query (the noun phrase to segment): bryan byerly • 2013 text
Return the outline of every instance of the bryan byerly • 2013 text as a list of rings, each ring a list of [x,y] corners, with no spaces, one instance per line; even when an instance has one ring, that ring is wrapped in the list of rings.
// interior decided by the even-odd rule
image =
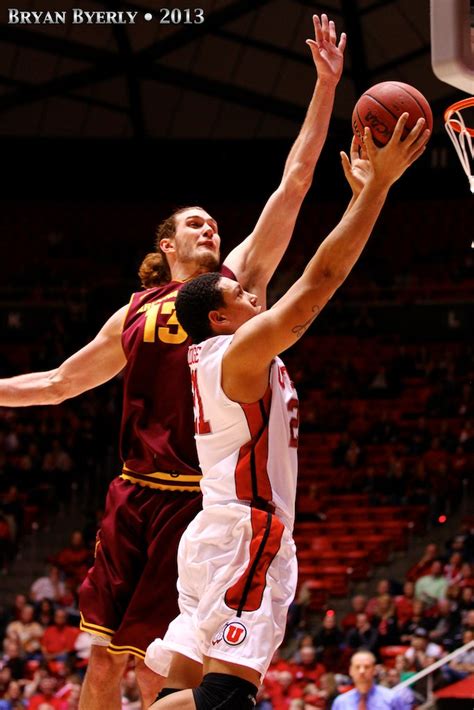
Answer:
[[[138,11],[91,11],[78,8],[74,8],[64,11],[31,11],[21,10],[17,8],[8,8],[8,24],[65,24],[69,21],[73,24],[135,24],[138,13]]]

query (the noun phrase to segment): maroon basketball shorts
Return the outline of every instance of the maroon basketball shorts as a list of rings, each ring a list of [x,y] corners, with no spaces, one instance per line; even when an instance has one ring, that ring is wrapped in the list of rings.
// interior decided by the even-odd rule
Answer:
[[[117,477],[110,485],[106,501],[105,514],[97,538],[95,561],[80,589],[81,629],[109,640],[108,650],[114,654],[131,653],[143,660],[148,645],[157,637],[163,637],[170,623],[179,613],[177,601],[177,548],[183,532],[201,509],[202,499],[200,494],[174,491],[162,491],[137,485]]]

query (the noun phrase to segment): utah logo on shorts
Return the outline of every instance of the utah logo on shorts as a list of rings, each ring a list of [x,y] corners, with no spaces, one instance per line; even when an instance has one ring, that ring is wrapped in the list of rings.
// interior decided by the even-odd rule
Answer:
[[[226,643],[231,646],[237,646],[241,644],[245,639],[247,635],[247,629],[241,622],[237,621],[233,621],[226,624],[223,631],[223,638]]]

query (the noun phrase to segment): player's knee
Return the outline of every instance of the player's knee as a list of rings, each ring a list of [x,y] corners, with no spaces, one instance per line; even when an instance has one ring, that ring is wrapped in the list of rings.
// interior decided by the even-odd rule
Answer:
[[[110,681],[120,680],[128,660],[128,654],[111,654],[106,647],[98,646],[93,646],[87,670],[87,674],[91,681],[98,680],[96,681],[102,683]]]
[[[147,691],[155,696],[159,692],[164,685],[166,679],[162,676],[156,673],[146,666],[144,662],[137,659],[135,670],[138,684],[142,692]]]
[[[253,710],[256,704],[257,687],[251,683],[239,677],[226,674],[216,673],[208,673],[204,677],[199,687],[193,690],[194,701],[196,706],[196,710],[210,710],[217,707],[222,708],[222,710]]]

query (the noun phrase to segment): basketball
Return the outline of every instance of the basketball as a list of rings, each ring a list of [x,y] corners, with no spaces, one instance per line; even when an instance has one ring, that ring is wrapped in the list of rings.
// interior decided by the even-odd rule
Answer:
[[[389,141],[400,115],[406,111],[410,114],[404,129],[403,139],[410,132],[419,118],[424,118],[426,122],[425,128],[432,130],[433,124],[432,112],[428,102],[420,91],[408,84],[396,81],[387,81],[375,85],[368,89],[359,99],[354,108],[352,118],[353,131],[358,141],[362,143],[363,133],[366,126],[370,127],[375,144],[380,147],[384,145]]]

